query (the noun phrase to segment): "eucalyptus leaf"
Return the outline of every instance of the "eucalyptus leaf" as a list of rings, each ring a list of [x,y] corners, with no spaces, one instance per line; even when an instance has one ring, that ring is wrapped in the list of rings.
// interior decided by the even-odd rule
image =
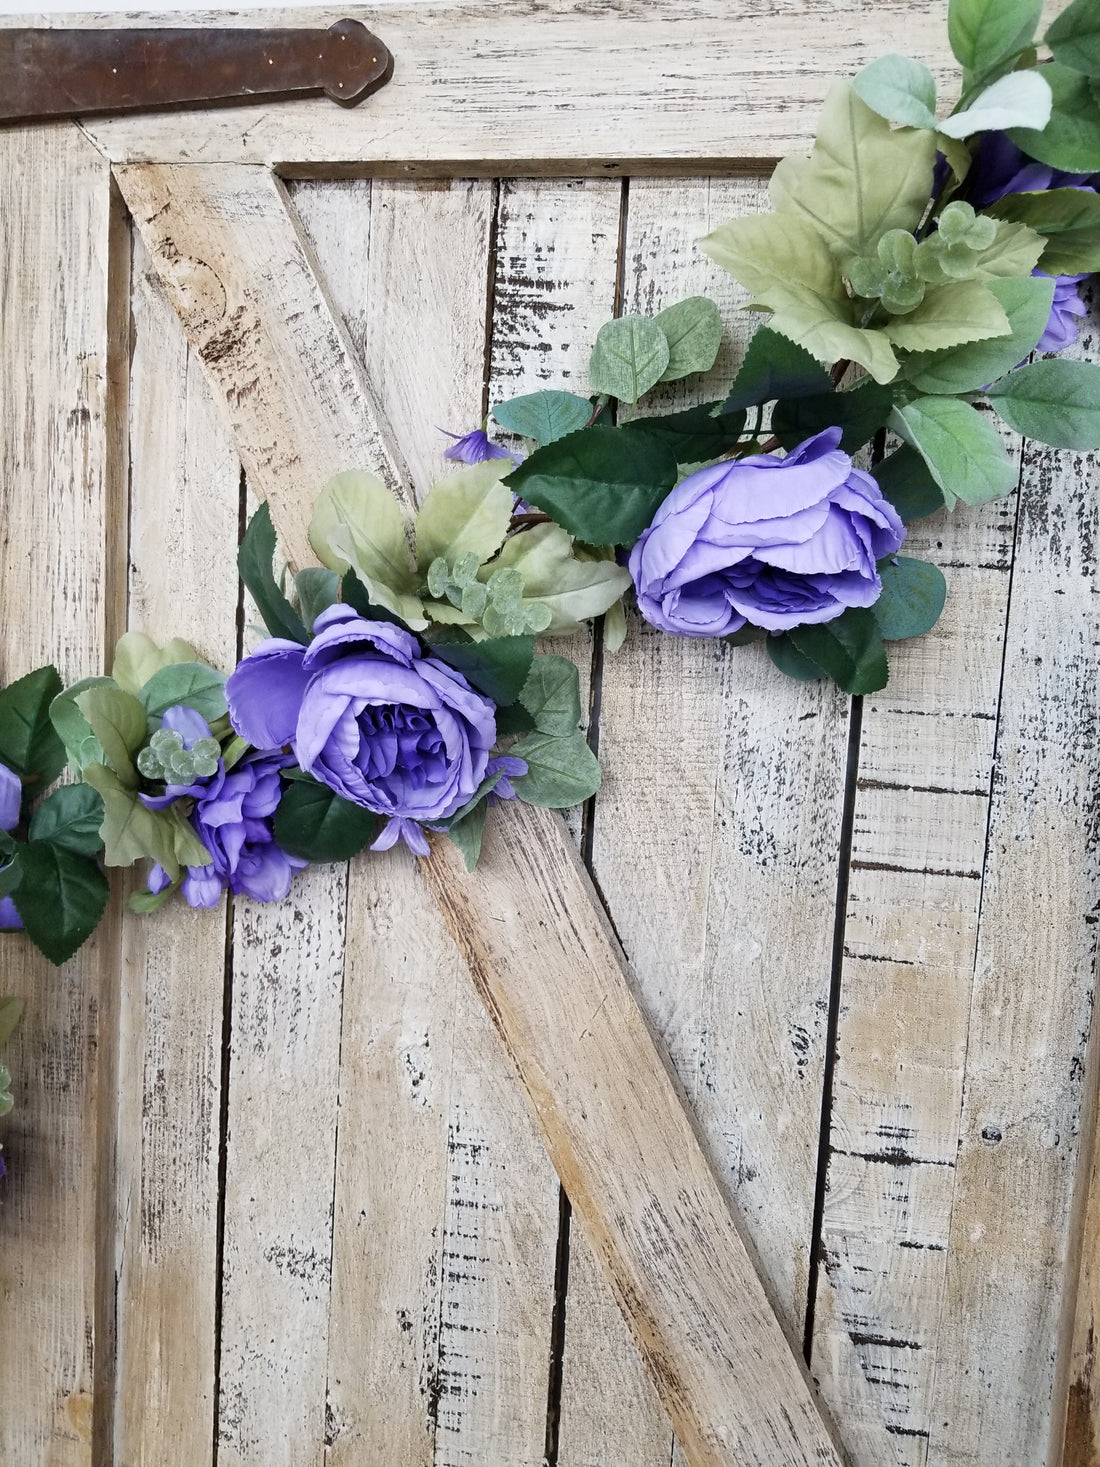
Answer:
[[[772,431],[784,448],[789,450],[807,438],[833,426],[842,427],[841,447],[845,452],[853,453],[866,444],[887,421],[892,410],[893,396],[890,388],[866,379],[851,390],[776,402],[772,417]]]
[[[170,707],[182,705],[191,708],[202,716],[208,724],[213,724],[227,713],[225,694],[225,675],[203,663],[194,662],[167,666],[154,673],[141,690],[140,699],[151,721],[159,721]]]
[[[1061,449],[1090,450],[1100,448],[1100,365],[1063,359],[1045,359],[1011,372],[990,387],[986,394],[1002,418],[1014,429],[1025,436]]]
[[[163,647],[158,646],[150,637],[138,631],[127,631],[118,639],[110,676],[123,690],[137,695],[148,680],[162,668],[175,663],[192,663],[200,660],[194,647],[183,639],[173,638]]]
[[[512,778],[512,784],[518,797],[528,803],[549,808],[567,808],[585,801],[599,789],[600,771],[598,761],[579,731],[574,731],[571,735],[564,737],[538,732],[527,735],[510,748],[509,753],[528,762],[528,774]]]
[[[250,593],[270,634],[304,644],[310,640],[301,620],[284,594],[274,576],[273,561],[277,541],[268,506],[265,501],[252,516],[247,526],[238,551],[238,569],[242,581]]]
[[[892,122],[919,128],[935,128],[936,87],[933,75],[924,64],[902,55],[890,54],[876,59],[857,74],[852,84],[859,96],[874,112]]]
[[[578,559],[570,535],[557,524],[542,524],[509,538],[491,569],[514,568],[522,577],[524,606],[535,602],[549,609],[551,619],[545,630],[550,635],[569,634],[579,629],[580,625],[608,611],[631,584],[630,572],[609,559]]]
[[[132,760],[148,739],[148,720],[144,706],[138,698],[113,685],[100,685],[90,687],[76,696],[76,704],[103,750],[105,762],[129,788],[136,789],[139,780]]]
[[[1032,41],[1042,8],[1042,0],[948,0],[948,31],[951,48],[956,58],[968,72],[980,76],[989,73]]]
[[[511,460],[494,459],[454,472],[435,484],[427,494],[416,520],[417,566],[424,575],[432,561],[440,557],[452,566],[461,556],[473,554],[479,563],[489,560],[501,546],[508,532],[515,496],[501,481],[514,467]]]
[[[1100,79],[1100,13],[1095,0],[1074,0],[1053,22],[1043,37],[1056,61],[1072,69]]]
[[[686,410],[669,414],[635,417],[621,427],[626,432],[643,431],[650,437],[662,440],[675,455],[678,465],[700,462],[720,457],[737,444],[743,431],[746,417],[744,410],[728,411],[718,402],[708,402]],[[801,351],[783,338],[775,337],[793,351]]]
[[[326,485],[315,504],[309,530],[310,543],[322,564],[342,574],[352,568],[374,606],[393,613],[414,630],[421,630],[427,625],[416,589],[418,583],[414,561],[407,538],[404,513],[393,494],[379,479],[369,473],[350,471],[337,475]]]
[[[884,640],[901,640],[925,634],[938,620],[946,600],[946,583],[942,572],[936,565],[917,559],[898,556],[879,567],[883,590],[871,610]]]
[[[769,635],[766,640],[766,649],[771,662],[784,674],[799,681],[807,681],[818,680],[827,676],[825,669],[819,666],[810,658],[796,648],[789,634]]]
[[[719,310],[713,301],[702,295],[688,298],[662,310],[653,319],[666,338],[669,350],[669,360],[659,380],[664,381],[678,380],[693,373],[708,371],[714,364],[722,340],[723,324]]]
[[[751,339],[744,359],[722,409],[724,415],[781,398],[787,399],[819,396],[834,390],[830,376],[811,353],[769,327],[760,325]]]
[[[277,843],[290,854],[316,863],[337,862],[350,859],[370,844],[378,834],[381,824],[379,816],[343,798],[327,786],[307,777],[289,783],[284,790],[274,819],[274,833]]]
[[[570,737],[577,729],[581,716],[581,709],[578,668],[570,659],[555,655],[540,655],[534,659],[526,682],[520,694],[520,701],[531,717],[535,728],[538,732],[560,737]]]
[[[56,846],[87,856],[96,856],[101,848],[100,828],[104,817],[103,801],[97,791],[86,783],[63,785],[38,804],[31,819],[28,832],[30,841],[48,841]]]
[[[1100,111],[1091,90],[1088,77],[1056,61],[1043,66],[1043,74],[1053,92],[1053,108],[1050,121],[1042,131],[1019,128],[1010,129],[1009,137],[1028,155],[1057,169],[1073,173],[1090,173],[1100,170]]]
[[[662,378],[671,361],[670,345],[660,327],[654,320],[635,315],[626,315],[605,324],[599,331],[589,366],[589,381],[593,390],[633,404]]]
[[[0,689],[0,761],[31,785],[33,794],[37,794],[55,779],[65,765],[65,749],[50,719],[50,706],[63,688],[55,667],[43,666]]]
[[[317,617],[325,610],[339,601],[340,579],[336,571],[326,568],[308,567],[296,573],[295,582],[302,620],[306,629],[311,632]]]
[[[74,769],[80,772],[89,764],[103,762],[104,756],[102,747],[77,703],[78,697],[87,690],[100,687],[117,688],[118,684],[112,678],[88,677],[68,687],[51,702],[49,713],[50,719],[63,744]]]
[[[1011,492],[1017,484],[1018,472],[992,422],[971,405],[953,397],[927,396],[895,409],[890,424],[900,436],[920,453],[943,495],[949,510],[960,499],[969,504],[983,503]]]
[[[1051,88],[1038,71],[1012,71],[983,91],[968,108],[945,119],[939,125],[940,132],[950,138],[961,139],[983,132],[1019,127],[1043,129],[1050,120],[1053,103]]]
[[[587,426],[593,412],[592,403],[587,399],[565,391],[548,390],[521,396],[491,408],[491,416],[509,432],[533,440],[540,445],[545,445]]]
[[[461,674],[477,689],[498,705],[506,706],[515,702],[520,695],[531,669],[534,652],[534,636],[525,635],[488,639],[464,643],[429,639],[428,644],[434,655]]]
[[[884,329],[896,346],[913,351],[938,351],[970,342],[1009,335],[1011,327],[1006,312],[989,286],[975,279],[948,284],[929,290],[920,305],[906,315],[892,318]]]
[[[1088,189],[1061,188],[1044,191],[1032,191],[1006,195],[989,206],[988,212],[998,218],[1027,225],[1043,237],[1044,247],[1038,263],[1043,271],[1052,276],[1088,273],[1100,270],[1100,195]]]
[[[908,444],[904,443],[870,470],[883,493],[907,524],[943,509],[945,504],[943,492],[932,476],[923,458]]]
[[[1048,323],[1054,292],[1054,280],[1039,276],[991,280],[987,287],[1004,308],[1010,327],[1010,335],[932,353],[916,353],[904,363],[903,374],[923,393],[950,395],[978,390],[1018,364],[1033,351]]]
[[[864,608],[849,608],[839,617],[827,623],[794,627],[788,634],[796,650],[811,662],[819,666],[845,691],[853,695],[860,695],[881,690],[888,682],[888,664],[881,634],[872,612]]]
[[[68,849],[46,842],[32,842],[20,851],[25,876],[11,896],[28,935],[38,948],[57,966],[67,961],[91,935],[101,918],[109,895],[108,883],[94,860]]]

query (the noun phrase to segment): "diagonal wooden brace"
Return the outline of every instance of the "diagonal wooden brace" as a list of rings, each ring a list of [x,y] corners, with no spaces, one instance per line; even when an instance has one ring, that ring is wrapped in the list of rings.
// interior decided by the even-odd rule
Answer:
[[[518,803],[496,813],[478,871],[468,875],[454,849],[441,840],[421,865],[427,891],[440,908],[516,1072],[550,1155],[653,1378],[691,1467],[839,1467],[841,1458],[798,1357],[783,1333],[734,1217],[695,1132],[691,1112],[637,1002],[623,956],[559,817]],[[325,296],[309,251],[277,180],[266,169],[249,165],[134,165],[119,169],[118,182],[168,292],[227,412],[251,485],[269,504],[284,546],[296,564],[310,559],[305,534],[311,502],[329,475],[350,467],[371,468],[401,492],[406,478],[350,342]]]

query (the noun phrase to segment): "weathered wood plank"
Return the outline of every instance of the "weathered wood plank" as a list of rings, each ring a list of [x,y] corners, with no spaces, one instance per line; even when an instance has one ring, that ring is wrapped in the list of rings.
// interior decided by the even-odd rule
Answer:
[[[124,481],[113,416],[124,404],[112,399],[109,290],[112,241],[108,166],[76,128],[62,125],[32,130],[8,129],[0,137],[0,302],[6,327],[0,335],[0,362],[7,392],[0,432],[0,677],[6,683],[49,661],[70,681],[101,667],[121,610],[110,579],[120,547],[115,532]],[[0,991],[24,998],[24,1019],[0,1058],[11,1068],[16,1107],[0,1126],[8,1173],[0,1213],[0,1306],[5,1334],[0,1366],[0,1461],[87,1467],[92,1458],[93,1348],[99,1387],[110,1382],[111,1289],[95,1301],[97,1203],[110,1206],[112,995],[117,973],[117,937],[112,918],[73,961],[56,970],[19,935],[0,934]],[[97,1136],[102,1130],[104,1168],[97,1169]]]

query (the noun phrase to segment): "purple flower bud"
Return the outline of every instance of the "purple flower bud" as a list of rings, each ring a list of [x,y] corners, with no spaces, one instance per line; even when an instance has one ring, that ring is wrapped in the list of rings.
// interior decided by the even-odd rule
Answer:
[[[24,924],[18,912],[10,895],[0,896],[0,931],[12,931],[23,930]]]
[[[444,457],[449,460],[460,461],[469,465],[477,464],[489,459],[512,459],[517,462],[521,460],[516,455],[503,447],[490,441],[484,430],[476,429],[464,435],[453,434],[446,430],[439,430],[455,441],[444,452]]]
[[[0,830],[11,831],[18,823],[20,815],[22,798],[22,783],[20,777],[4,764],[0,764]]]

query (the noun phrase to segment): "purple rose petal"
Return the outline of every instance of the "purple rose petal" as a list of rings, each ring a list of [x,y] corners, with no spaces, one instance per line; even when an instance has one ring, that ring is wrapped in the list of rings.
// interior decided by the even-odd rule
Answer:
[[[16,773],[5,765],[0,764],[0,830],[11,831],[19,823],[22,799],[22,781]]]

